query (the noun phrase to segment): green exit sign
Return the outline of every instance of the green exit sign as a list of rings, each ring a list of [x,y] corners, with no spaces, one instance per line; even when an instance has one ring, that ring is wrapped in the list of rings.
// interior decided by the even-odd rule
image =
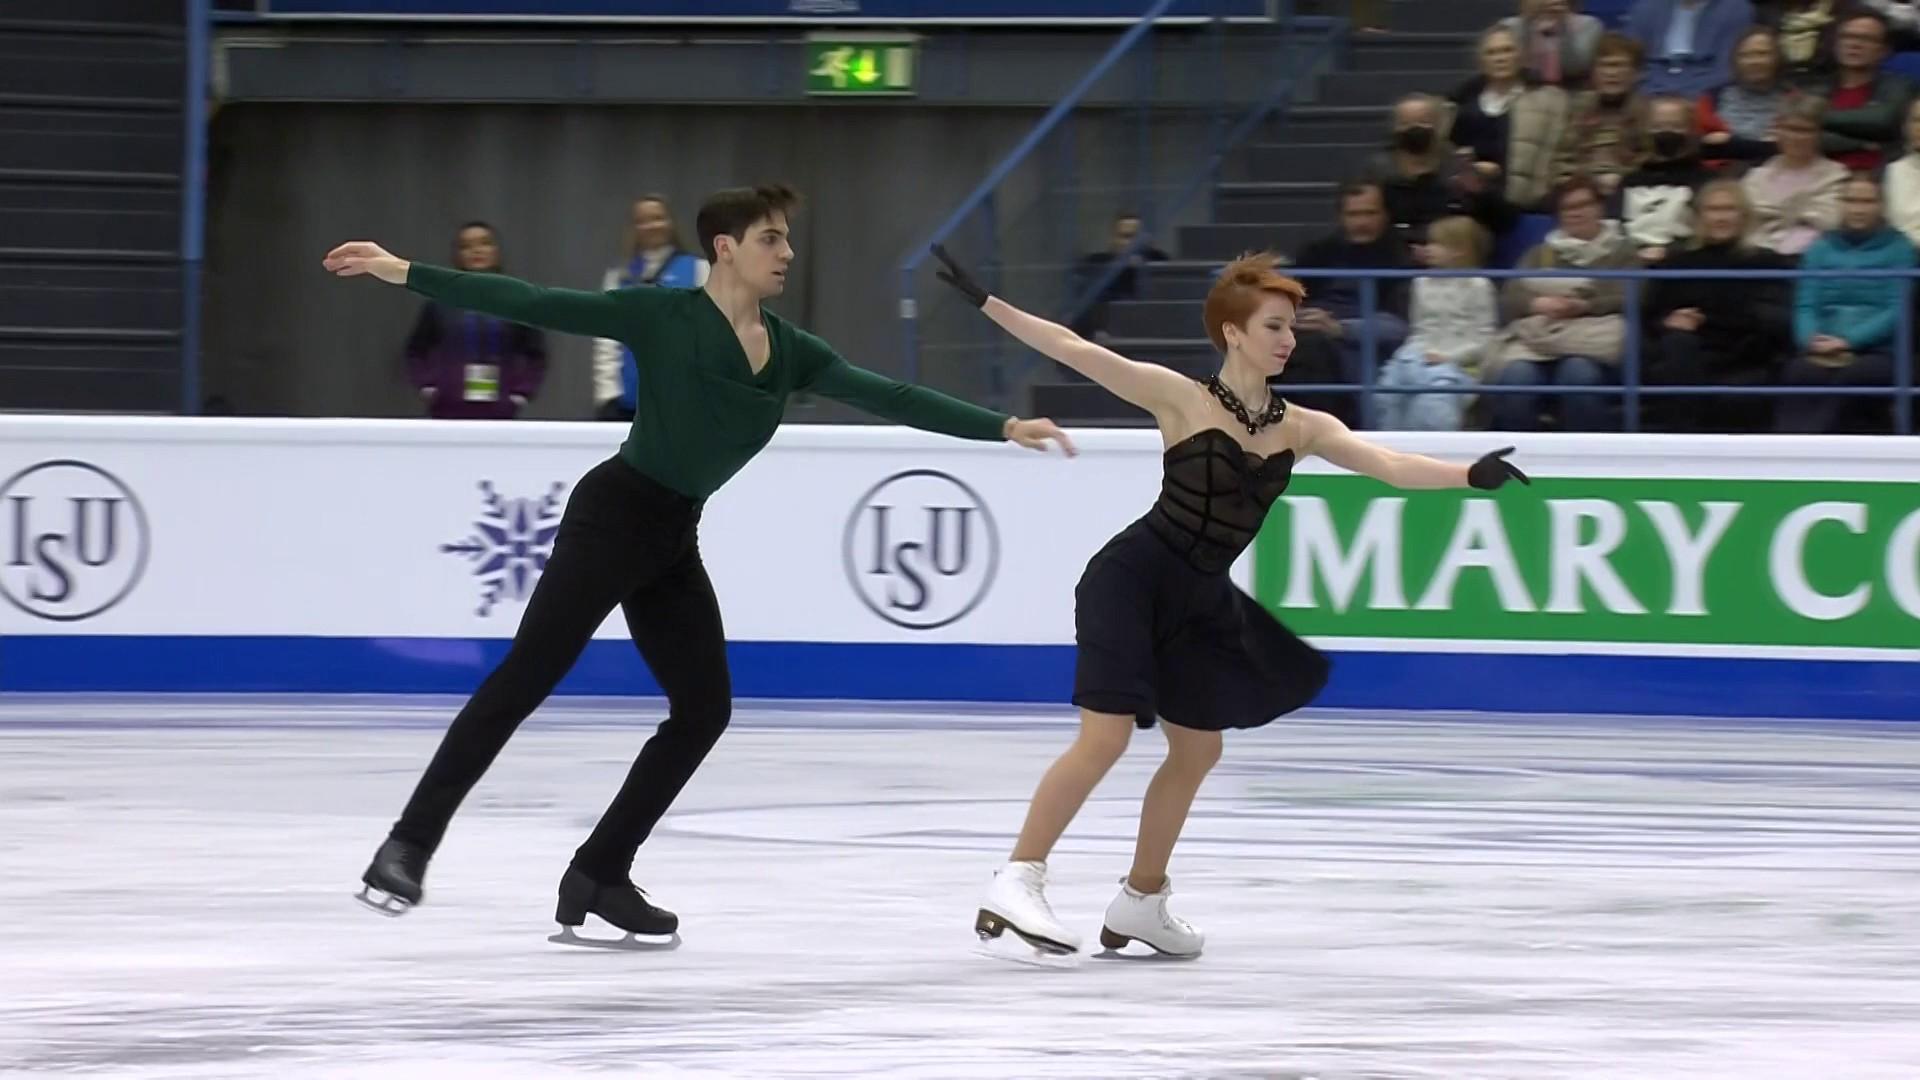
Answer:
[[[807,92],[814,95],[914,95],[917,79],[917,38],[901,36],[843,35],[810,35],[807,41]]]

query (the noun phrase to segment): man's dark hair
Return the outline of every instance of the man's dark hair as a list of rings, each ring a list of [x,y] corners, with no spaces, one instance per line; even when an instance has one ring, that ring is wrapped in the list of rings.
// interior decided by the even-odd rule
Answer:
[[[1370,194],[1379,195],[1384,206],[1384,187],[1380,180],[1371,176],[1350,178],[1341,184],[1337,199],[1337,208],[1343,212],[1349,199]]]
[[[1848,24],[1860,21],[1873,21],[1879,25],[1883,45],[1888,44],[1892,33],[1892,24],[1890,19],[1879,11],[1867,8],[1859,8],[1848,12],[1834,22],[1834,27],[1837,32]]]
[[[787,185],[776,184],[726,189],[714,193],[704,202],[697,215],[696,226],[699,241],[704,254],[710,263],[717,261],[716,237],[725,235],[743,243],[747,228],[777,212],[787,217],[802,203],[799,194]]]

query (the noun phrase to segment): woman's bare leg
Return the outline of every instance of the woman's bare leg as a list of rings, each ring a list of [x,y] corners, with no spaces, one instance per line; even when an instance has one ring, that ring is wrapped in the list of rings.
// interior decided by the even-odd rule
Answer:
[[[1222,755],[1223,733],[1185,728],[1163,722],[1159,725],[1168,740],[1168,755],[1148,786],[1143,802],[1134,860],[1127,883],[1138,892],[1151,894],[1159,891],[1166,884],[1166,873],[1173,848],[1179,838],[1198,789]]]
[[[1055,762],[1039,783],[1011,857],[1012,861],[1044,862],[1059,838],[1099,782],[1124,753],[1134,726],[1134,717],[1082,710],[1080,732],[1075,742]]]

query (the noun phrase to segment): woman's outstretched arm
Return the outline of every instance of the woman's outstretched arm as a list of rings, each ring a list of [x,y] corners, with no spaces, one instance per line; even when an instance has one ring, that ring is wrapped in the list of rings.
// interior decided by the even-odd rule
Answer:
[[[1337,466],[1403,489],[1435,489],[1468,487],[1492,491],[1515,479],[1530,486],[1531,478],[1504,458],[1515,450],[1512,446],[1483,455],[1470,466],[1445,462],[1423,455],[1391,450],[1358,437],[1339,418],[1318,411],[1302,410],[1305,427],[1304,454],[1316,455]]]
[[[1157,416],[1189,389],[1187,377],[1160,365],[1133,361],[1082,337],[1065,326],[1027,312],[989,293],[938,244],[932,251],[945,267],[935,275],[962,293],[1003,329],[1027,346],[1089,378],[1117,396]]]

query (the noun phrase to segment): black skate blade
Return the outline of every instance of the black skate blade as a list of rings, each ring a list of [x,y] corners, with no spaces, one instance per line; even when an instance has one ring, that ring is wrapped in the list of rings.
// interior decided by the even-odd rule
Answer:
[[[398,896],[376,889],[369,885],[364,886],[353,898],[371,910],[386,917],[396,918],[405,914],[412,908],[413,904]]]
[[[680,947],[681,939],[677,932],[667,937],[645,937],[629,932],[621,939],[588,938],[579,936],[572,927],[562,926],[559,932],[549,936],[548,942],[582,948],[635,952],[650,952],[671,951]]]

